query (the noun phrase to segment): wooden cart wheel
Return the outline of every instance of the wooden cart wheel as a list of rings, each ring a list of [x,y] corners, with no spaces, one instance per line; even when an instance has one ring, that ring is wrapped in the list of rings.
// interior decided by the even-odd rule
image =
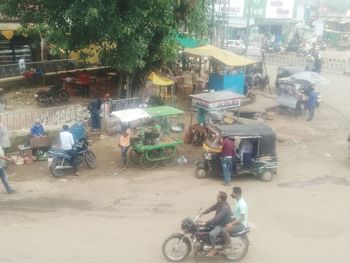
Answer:
[[[135,149],[132,148],[129,153],[129,157],[131,161],[135,164],[139,164],[140,162],[140,160],[141,154],[136,152]]]
[[[158,151],[156,150],[151,150],[142,154],[140,159],[140,163],[143,168],[149,170],[147,169],[152,169],[156,168],[159,164],[160,160],[159,162],[160,155]]]
[[[162,150],[162,154],[165,156],[161,156],[165,158],[168,156],[172,156],[172,157],[165,159],[164,158],[161,162],[162,165],[166,166],[170,166],[174,165],[177,161],[178,157],[178,152],[176,147],[167,147],[163,149]]]

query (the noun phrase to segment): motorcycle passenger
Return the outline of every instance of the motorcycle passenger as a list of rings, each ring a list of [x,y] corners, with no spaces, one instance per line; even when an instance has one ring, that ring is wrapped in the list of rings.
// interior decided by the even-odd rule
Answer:
[[[73,148],[74,142],[73,135],[69,132],[69,128],[68,125],[63,125],[63,131],[60,132],[60,141],[61,149],[65,150],[71,157],[72,159],[72,164],[75,175],[79,175],[78,171],[77,158],[77,154],[75,150]]]
[[[230,221],[231,217],[231,210],[229,205],[227,202],[227,194],[224,192],[220,191],[217,196],[217,203],[205,210],[203,214],[208,214],[213,211],[215,211],[215,217],[210,220],[205,222],[204,225],[212,226],[214,227],[209,233],[209,237],[212,248],[207,254],[208,258],[214,256],[217,252],[215,248],[217,236],[221,234],[226,224]]]
[[[233,209],[231,220],[223,229],[222,236],[223,234],[224,245],[227,249],[231,247],[231,239],[230,237],[232,233],[237,233],[242,231],[247,227],[248,209],[247,203],[245,201],[242,197],[242,189],[239,187],[233,187],[233,191],[231,195],[232,199],[236,199],[236,203]]]

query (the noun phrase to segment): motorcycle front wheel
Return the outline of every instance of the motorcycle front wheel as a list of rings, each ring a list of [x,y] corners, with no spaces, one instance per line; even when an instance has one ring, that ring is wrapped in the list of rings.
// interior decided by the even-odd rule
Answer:
[[[39,94],[38,95],[38,96],[36,100],[37,100],[37,104],[40,106],[46,106],[50,104],[51,103],[51,99],[49,95],[46,93],[41,93]]]
[[[225,256],[228,261],[238,261],[245,257],[246,253],[247,254],[249,246],[249,241],[247,237],[241,236],[243,237],[239,237],[231,238],[231,242],[232,248],[229,253],[225,254],[227,255]]]
[[[63,169],[56,169],[57,163],[58,165],[58,160],[55,158],[54,158],[51,163],[49,167],[50,173],[55,177],[61,177],[65,175],[65,173]]]
[[[85,160],[87,165],[90,169],[94,169],[96,166],[96,157],[94,153],[90,150],[85,153]]]
[[[162,251],[164,256],[168,261],[173,262],[180,262],[182,261],[188,256],[191,249],[191,245],[189,240],[181,234],[174,234],[165,240],[162,246]]]

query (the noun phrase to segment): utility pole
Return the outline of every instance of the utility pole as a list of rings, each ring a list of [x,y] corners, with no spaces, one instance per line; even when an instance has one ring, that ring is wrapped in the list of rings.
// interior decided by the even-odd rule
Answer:
[[[212,18],[211,16],[212,20],[212,45],[215,46],[215,0],[210,1],[212,2]]]
[[[248,48],[249,44],[250,28],[251,9],[251,0],[246,0],[247,6],[247,12],[248,10],[246,17],[247,15],[246,28],[246,34],[245,38],[246,36],[245,43],[245,50],[244,55],[247,56]]]

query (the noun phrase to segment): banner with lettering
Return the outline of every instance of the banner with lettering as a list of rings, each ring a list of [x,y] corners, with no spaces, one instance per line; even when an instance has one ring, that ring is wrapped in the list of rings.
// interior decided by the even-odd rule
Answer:
[[[289,19],[293,17],[294,1],[295,0],[267,0],[266,9],[266,15],[265,17],[269,19]]]

